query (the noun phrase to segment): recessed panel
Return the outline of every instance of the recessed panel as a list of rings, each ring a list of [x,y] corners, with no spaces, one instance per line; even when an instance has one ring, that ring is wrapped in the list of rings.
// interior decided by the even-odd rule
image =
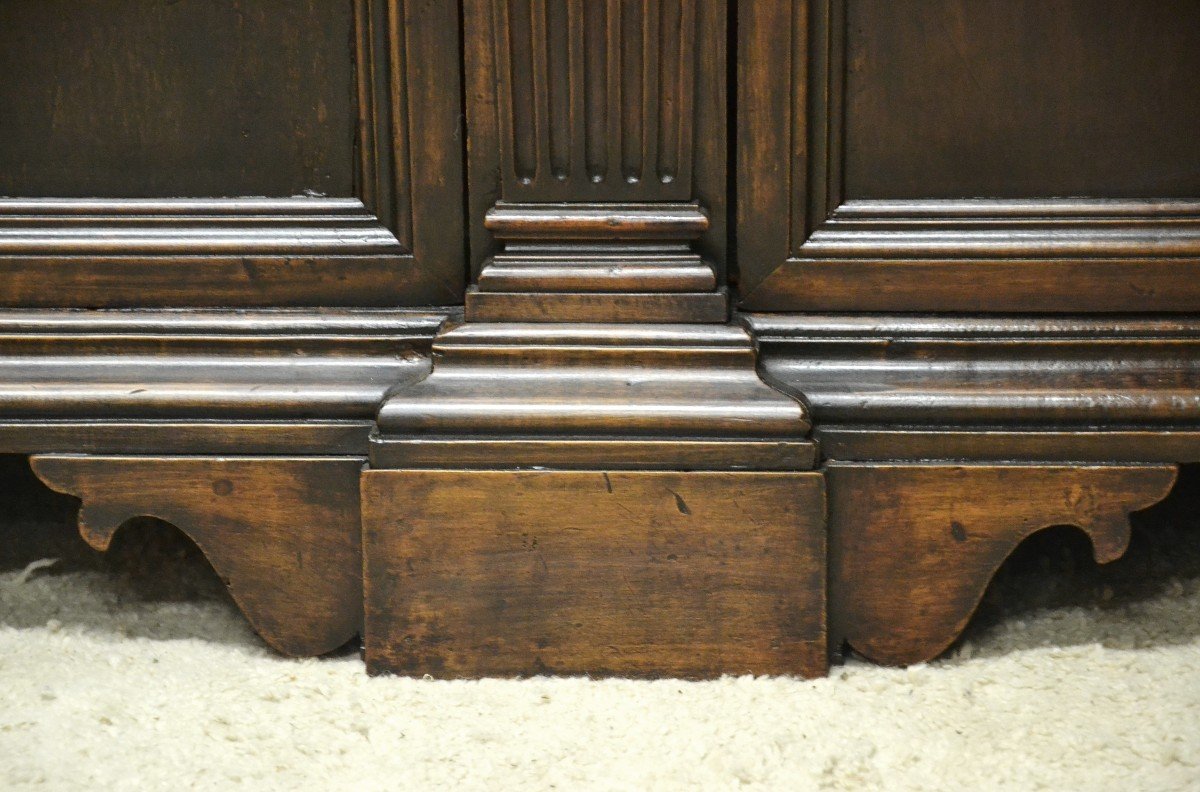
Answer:
[[[1200,196],[1200,3],[1188,0],[846,0],[845,11],[844,198],[851,199],[1026,197],[1182,198]]]
[[[353,195],[354,80],[352,2],[341,0],[0,0],[0,197],[53,197],[288,196],[309,192],[341,196]]]

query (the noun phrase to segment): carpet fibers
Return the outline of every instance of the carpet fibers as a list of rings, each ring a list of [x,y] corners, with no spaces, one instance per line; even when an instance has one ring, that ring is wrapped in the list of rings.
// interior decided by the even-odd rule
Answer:
[[[1029,612],[978,628],[944,660],[904,670],[876,668],[853,659],[822,680],[730,678],[704,683],[540,679],[467,683],[366,677],[356,653],[306,662],[278,659],[257,640],[228,601],[214,596],[188,601],[147,601],[118,577],[97,572],[60,573],[37,567],[0,575],[0,787],[52,789],[437,789],[961,789],[1164,790],[1200,788],[1200,579],[1167,580],[1154,595],[1099,608],[1061,607]]]

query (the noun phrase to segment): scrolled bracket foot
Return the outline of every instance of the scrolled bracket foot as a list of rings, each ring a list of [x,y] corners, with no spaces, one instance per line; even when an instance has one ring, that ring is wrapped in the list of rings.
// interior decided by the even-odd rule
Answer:
[[[255,630],[273,648],[289,656],[315,656],[338,648],[360,631],[362,618],[361,529],[358,481],[364,461],[356,458],[282,458],[120,457],[41,455],[30,458],[34,473],[52,489],[82,499],[78,525],[83,536],[97,550],[106,550],[120,527],[134,517],[149,516],[171,523],[191,538],[226,582],[234,599]]]
[[[1179,469],[1174,465],[1098,466],[867,464],[831,464],[828,471],[830,507],[830,627],[833,640],[846,642],[867,658],[884,664],[907,665],[933,659],[947,648],[963,630],[1000,565],[1023,540],[1042,529],[1058,525],[1076,525],[1090,537],[1097,562],[1108,563],[1124,555],[1130,539],[1129,514],[1160,502],[1172,489]]]

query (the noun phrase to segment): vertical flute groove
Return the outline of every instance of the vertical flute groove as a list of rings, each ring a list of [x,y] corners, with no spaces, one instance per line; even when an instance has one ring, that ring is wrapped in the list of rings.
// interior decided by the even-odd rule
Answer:
[[[687,182],[686,189],[690,190],[694,148],[693,124],[698,72],[698,49],[695,42],[698,38],[696,0],[680,0],[679,29],[679,69],[674,83],[677,94],[674,126],[672,130],[676,137],[676,158],[672,168],[664,173],[673,179],[680,178]]]
[[[549,38],[547,34],[547,0],[531,0],[529,18],[530,44],[529,49],[532,74],[533,140],[535,148],[534,180],[551,176],[551,139],[549,67]]]
[[[622,78],[622,111],[624,135],[622,152],[623,176],[628,184],[639,184],[642,170],[642,156],[644,125],[644,46],[645,22],[644,5],[633,0],[626,0],[622,5],[622,29],[625,40],[621,49],[623,59]]]
[[[583,103],[586,115],[586,167],[588,179],[594,183],[603,182],[607,174],[607,141],[605,132],[608,119],[607,61],[606,57],[607,17],[605,4],[596,0],[577,0],[581,11],[581,22],[578,30],[574,32],[584,53]]]
[[[643,13],[643,33],[642,78],[643,82],[641,159],[638,178],[649,179],[657,172],[659,132],[661,120],[660,115],[660,75],[666,55],[662,46],[662,0],[644,0]]]
[[[413,238],[412,219],[412,198],[410,190],[407,186],[411,184],[411,168],[408,125],[409,111],[407,100],[409,93],[407,79],[407,46],[404,38],[407,28],[404,17],[405,11],[402,0],[388,0],[386,13],[389,44],[389,75],[388,86],[391,93],[391,113],[390,122],[392,153],[393,185],[391,213],[394,223],[393,228],[405,244],[410,244]]]
[[[667,0],[662,5],[662,16],[660,27],[659,85],[657,154],[654,172],[660,183],[671,183],[675,177],[678,159],[678,105],[682,74],[684,68],[681,17],[681,9],[686,0]]]
[[[576,48],[572,42],[572,26],[573,6],[577,0],[543,0],[541,33],[545,38],[547,84],[546,88],[548,145],[548,177],[562,183],[568,182],[579,158],[574,156],[574,150],[579,143],[572,104],[573,82],[582,78],[582,68],[576,68]]]
[[[541,201],[580,200],[607,201],[682,200],[691,194],[696,142],[693,126],[703,54],[697,40],[705,25],[720,23],[696,0],[476,0],[492,8],[501,175],[516,200]],[[377,0],[400,8],[392,22],[403,26],[403,0]],[[393,58],[404,58],[402,48]]]
[[[510,6],[511,0],[494,0],[495,56],[500,96],[498,117],[502,127],[501,142],[502,154],[507,160],[508,176],[517,184],[528,184],[533,176],[531,145],[529,130],[529,117],[518,101],[519,70],[517,64],[520,53],[516,49],[518,36],[516,29],[519,17]]]
[[[623,160],[623,127],[622,123],[623,111],[622,84],[623,67],[622,60],[622,35],[623,17],[621,0],[607,0],[608,6],[607,31],[606,39],[608,54],[607,60],[608,74],[607,104],[608,110],[608,178],[612,183],[622,179],[621,167]]]
[[[563,83],[567,93],[567,116],[569,124],[568,140],[569,154],[566,172],[571,180],[586,178],[588,169],[586,154],[588,130],[585,108],[590,99],[589,94],[590,83],[586,60],[587,56],[585,35],[584,0],[567,0],[567,63],[564,67]]]

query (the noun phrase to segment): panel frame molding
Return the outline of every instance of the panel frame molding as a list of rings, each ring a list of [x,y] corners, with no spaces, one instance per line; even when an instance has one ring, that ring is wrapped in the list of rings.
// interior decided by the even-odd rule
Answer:
[[[743,309],[769,311],[1030,311],[1183,312],[1200,310],[1200,200],[1109,200],[1101,198],[913,200],[844,200],[843,181],[846,0],[779,0],[739,5],[737,258]]]
[[[460,68],[457,7],[452,4],[422,4],[412,0],[341,0],[353,4],[354,37],[348,53],[356,64],[350,104],[356,106],[354,196],[130,198],[2,198],[0,209],[0,307],[17,307],[392,306],[460,303],[465,286],[461,108],[458,90]]]

